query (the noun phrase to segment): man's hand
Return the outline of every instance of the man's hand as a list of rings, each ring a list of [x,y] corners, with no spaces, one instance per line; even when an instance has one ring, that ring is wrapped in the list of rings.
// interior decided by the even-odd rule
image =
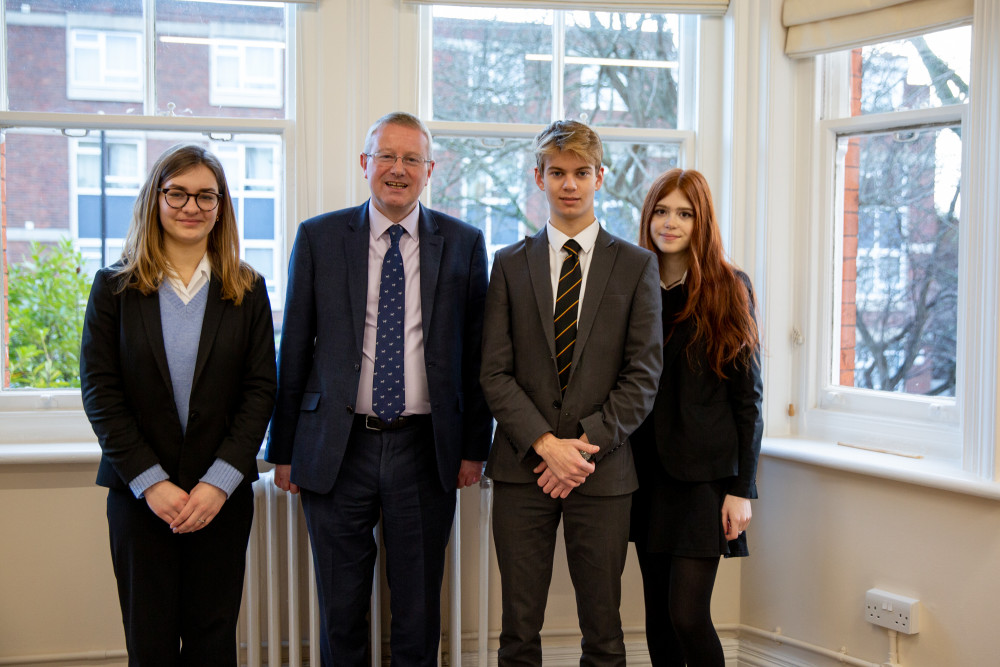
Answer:
[[[726,494],[724,500],[721,513],[722,515],[722,521],[726,539],[730,541],[736,539],[746,528],[750,521],[752,515],[750,499]]]
[[[163,480],[152,485],[145,490],[144,495],[147,504],[157,517],[171,525],[184,508],[189,498],[188,494],[168,480]]]
[[[600,451],[599,447],[588,443],[585,439],[561,439],[556,437],[551,433],[546,433],[537,440],[532,446],[541,457],[546,465],[545,471],[555,478],[557,484],[570,488],[575,488],[584,482],[595,469],[595,464],[582,458],[584,453],[593,455]],[[544,486],[540,479],[540,486]]]
[[[481,461],[473,461],[462,459],[461,464],[456,483],[456,487],[460,489],[477,484],[480,480],[482,476],[485,462]]]
[[[559,482],[548,468],[547,464],[543,461],[532,471],[540,474],[536,484],[547,494],[553,498],[565,499],[570,493],[573,488]]]
[[[221,509],[228,497],[222,489],[205,482],[199,482],[192,490],[182,512],[169,524],[174,533],[189,533],[203,529],[211,522]]]
[[[275,466],[274,473],[274,482],[277,487],[287,492],[294,494],[299,494],[299,486],[290,482],[290,474],[291,464],[280,464]]]

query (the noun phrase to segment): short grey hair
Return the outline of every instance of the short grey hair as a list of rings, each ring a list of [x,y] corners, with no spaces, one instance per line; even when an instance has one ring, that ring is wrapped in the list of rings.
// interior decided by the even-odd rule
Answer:
[[[374,122],[369,129],[366,136],[364,144],[364,152],[369,155],[374,148],[374,135],[383,127],[387,125],[397,125],[421,131],[427,139],[428,145],[428,153],[427,158],[432,160],[433,143],[433,139],[429,129],[423,121],[415,115],[405,112],[398,111],[386,114]]]

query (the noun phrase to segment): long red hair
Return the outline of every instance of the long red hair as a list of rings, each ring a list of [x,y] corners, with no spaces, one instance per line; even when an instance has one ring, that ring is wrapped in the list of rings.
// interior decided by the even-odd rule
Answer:
[[[694,344],[699,342],[705,351],[709,367],[719,378],[726,379],[725,368],[735,361],[745,366],[759,347],[758,329],[754,316],[755,303],[751,286],[741,278],[737,268],[726,259],[708,183],[700,171],[675,168],[662,174],[654,181],[644,201],[641,217],[639,244],[657,254],[662,272],[664,256],[651,240],[650,225],[657,203],[677,189],[689,200],[694,211],[694,221],[689,250],[689,265],[685,282],[688,294],[686,305],[676,317],[674,324],[692,318],[695,332],[688,346],[689,353],[696,348]]]

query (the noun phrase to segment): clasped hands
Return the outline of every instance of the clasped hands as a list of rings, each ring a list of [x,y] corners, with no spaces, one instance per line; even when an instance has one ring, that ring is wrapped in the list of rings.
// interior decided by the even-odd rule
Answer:
[[[542,490],[553,498],[566,498],[573,489],[584,483],[587,477],[596,470],[595,463],[584,458],[583,454],[595,455],[601,450],[598,446],[590,444],[586,434],[577,439],[562,439],[549,432],[540,437],[532,446],[544,460],[532,470],[539,475],[537,483]]]
[[[144,496],[149,507],[156,515],[169,525],[174,533],[188,533],[197,531],[207,526],[218,513],[228,497],[222,489],[205,482],[200,482],[188,493],[168,480],[162,480],[146,489]]]

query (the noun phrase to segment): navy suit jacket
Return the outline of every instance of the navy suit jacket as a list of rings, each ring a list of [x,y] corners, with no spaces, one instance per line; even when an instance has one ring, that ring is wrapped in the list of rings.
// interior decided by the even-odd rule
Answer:
[[[189,492],[218,457],[243,473],[245,485],[257,479],[257,457],[274,401],[275,385],[274,340],[271,310],[264,281],[261,277],[239,306],[221,297],[221,282],[213,275],[210,282],[192,386],[187,431],[182,431],[174,398],[163,338],[158,292],[147,295],[131,288],[115,293],[114,266],[97,271],[85,317],[81,349],[81,383],[84,408],[102,448],[97,484],[124,491],[133,478],[159,462],[174,483]]]
[[[336,481],[352,429],[360,374],[368,286],[369,222],[367,204],[314,217],[300,224],[290,259],[278,373],[279,387],[265,459],[275,464],[291,464],[291,482],[316,493],[329,493]],[[486,460],[490,447],[491,417],[479,384],[483,311],[487,284],[485,241],[482,232],[457,219],[421,206],[418,226],[423,343],[438,471],[443,489],[454,490],[461,460]]]

